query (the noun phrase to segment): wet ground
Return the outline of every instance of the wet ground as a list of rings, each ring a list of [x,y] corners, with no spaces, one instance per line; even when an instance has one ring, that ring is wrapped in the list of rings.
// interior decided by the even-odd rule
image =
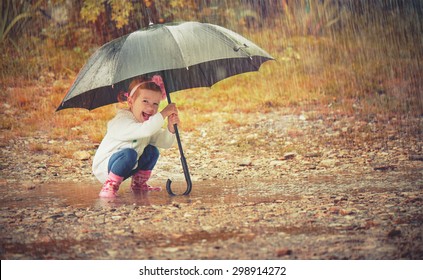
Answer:
[[[254,181],[240,181],[195,182],[191,196],[169,197],[166,192],[144,193],[135,195],[130,192],[128,184],[124,184],[117,199],[107,200],[98,198],[98,188],[91,183],[61,183],[32,187],[23,186],[14,190],[3,188],[1,192],[1,253],[2,259],[275,259],[423,259],[422,175],[417,172],[400,172],[396,171],[364,175],[358,183],[356,175],[345,173],[334,176],[309,176],[305,178],[287,178],[278,182]],[[174,185],[175,191],[183,190],[184,184]]]
[[[129,182],[125,181],[116,200],[104,200],[97,197],[101,187],[90,172],[91,159],[97,145],[82,138],[71,141],[50,139],[42,133],[33,137],[1,138],[0,219],[0,259],[423,259],[423,163],[421,137],[422,119],[392,119],[388,121],[368,121],[342,116],[308,119],[306,115],[296,116],[275,112],[264,115],[260,114],[235,116],[243,121],[242,127],[224,123],[211,122],[192,132],[183,132],[182,138],[193,181],[193,190],[190,196],[169,197],[166,191],[134,195],[129,190]],[[173,190],[181,194],[185,189],[177,148],[163,151],[153,175],[152,183],[164,187],[168,177],[173,177]],[[70,158],[53,151],[72,148],[82,151]]]

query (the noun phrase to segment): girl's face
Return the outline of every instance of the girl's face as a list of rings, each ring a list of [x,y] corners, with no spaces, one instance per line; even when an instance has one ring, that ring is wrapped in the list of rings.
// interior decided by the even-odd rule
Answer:
[[[128,102],[130,107],[131,112],[132,112],[137,120],[141,123],[148,120],[151,116],[155,115],[158,111],[159,106],[161,98],[161,92],[148,89],[138,89],[133,96],[128,98]]]

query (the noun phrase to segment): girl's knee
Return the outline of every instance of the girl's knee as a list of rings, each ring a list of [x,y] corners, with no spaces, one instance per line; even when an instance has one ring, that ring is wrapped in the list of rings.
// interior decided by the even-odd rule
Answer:
[[[123,153],[123,157],[127,159],[130,163],[131,162],[135,163],[137,160],[137,153],[134,149],[128,148],[124,149],[120,150],[122,151],[119,151]]]
[[[134,149],[126,148],[128,149],[124,149],[120,150],[114,154],[113,154],[109,160],[108,167],[108,171],[118,175],[122,177],[127,177],[128,175],[136,164],[137,160],[137,153]]]
[[[147,145],[144,151],[144,152],[148,154],[153,158],[158,158],[160,154],[159,149],[156,147],[151,145]]]
[[[110,169],[112,165],[116,164],[128,166],[134,166],[137,161],[137,152],[133,149],[128,148],[120,150],[112,155],[109,161],[109,169]]]
[[[158,148],[154,146],[150,145],[149,145],[147,146],[146,146],[143,153],[139,159],[138,162],[138,169],[145,170],[152,170],[157,162],[160,154]]]

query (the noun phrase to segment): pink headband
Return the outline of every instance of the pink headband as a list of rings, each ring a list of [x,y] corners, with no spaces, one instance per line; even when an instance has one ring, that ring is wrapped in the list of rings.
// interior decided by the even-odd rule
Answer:
[[[135,86],[134,87],[129,94],[125,92],[125,96],[128,97],[132,97],[132,96],[139,87],[144,84],[153,82],[154,83],[158,86],[159,86],[162,94],[161,98],[164,99],[166,98],[166,93],[163,81],[161,76],[157,75],[154,75],[151,79],[151,80],[143,82],[140,83]]]

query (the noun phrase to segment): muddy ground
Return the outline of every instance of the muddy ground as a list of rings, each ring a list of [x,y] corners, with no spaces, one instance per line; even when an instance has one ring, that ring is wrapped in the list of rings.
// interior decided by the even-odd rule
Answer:
[[[0,259],[423,259],[423,179],[422,118],[384,118],[376,116],[356,117],[338,115],[334,113],[322,115],[312,111],[295,114],[281,110],[268,113],[232,114],[229,122],[225,113],[212,113],[210,122],[191,131],[182,130],[181,135],[193,182],[193,190],[190,196],[169,197],[166,191],[134,195],[129,190],[129,181],[125,182],[119,191],[120,195],[116,200],[102,200],[97,197],[101,185],[91,175],[91,160],[98,143],[91,143],[82,137],[72,141],[52,139],[40,132],[31,137],[1,138],[0,221]],[[168,177],[174,179],[173,187],[176,192],[183,192],[185,188],[177,147],[162,152],[151,181],[163,187]],[[80,151],[67,158],[55,153],[58,147],[66,148],[78,146]]]

